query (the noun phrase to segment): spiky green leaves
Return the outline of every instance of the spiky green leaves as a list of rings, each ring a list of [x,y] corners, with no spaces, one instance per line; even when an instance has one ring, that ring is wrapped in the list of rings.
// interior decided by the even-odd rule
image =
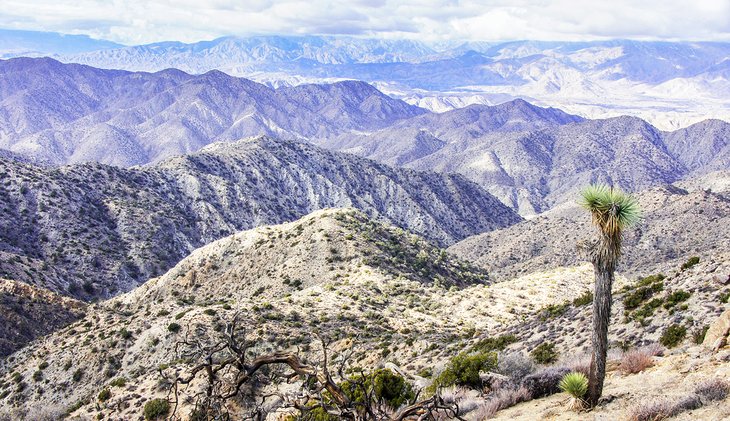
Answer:
[[[581,399],[587,393],[588,387],[588,379],[583,373],[577,372],[572,372],[565,375],[561,380],[559,384],[560,390],[567,393],[577,399]]]
[[[581,205],[585,208],[590,211],[593,216],[595,224],[603,231],[609,235],[633,225],[639,221],[641,217],[640,211],[638,203],[634,197],[625,193],[620,189],[601,184],[587,186],[581,193],[582,198]]]
[[[624,229],[637,223],[641,217],[639,205],[635,198],[619,189],[602,184],[597,184],[589,186],[582,191],[580,203],[584,208],[591,212],[593,222],[601,233],[600,247],[597,251],[601,256],[601,260],[609,262],[615,262],[621,254],[621,247],[622,233]]]

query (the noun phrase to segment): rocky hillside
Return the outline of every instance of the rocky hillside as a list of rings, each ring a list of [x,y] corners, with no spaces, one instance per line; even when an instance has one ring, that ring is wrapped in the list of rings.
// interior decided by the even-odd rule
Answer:
[[[67,297],[63,297],[46,290],[23,283],[4,279],[0,279],[0,357],[5,357],[22,347],[35,338],[46,335],[83,317],[86,304]]]
[[[325,85],[306,85],[276,90],[249,80],[229,76],[216,70],[196,76],[172,69],[149,73],[97,69],[83,65],[65,64],[46,58],[19,58],[0,62],[0,147],[40,161],[61,164],[91,161],[126,166],[155,162],[168,157],[191,152],[215,141],[232,141],[251,136],[268,135],[292,139],[323,137],[350,131],[369,131],[385,127],[400,119],[423,114],[424,110],[389,97],[364,82],[348,81]]]
[[[246,341],[250,357],[281,350],[296,350],[309,361],[322,361],[316,333],[324,334],[335,365],[346,358],[353,368],[393,367],[419,388],[428,385],[430,373],[439,373],[449,359],[459,353],[491,346],[490,338],[503,340],[501,357],[518,352],[530,352],[540,343],[553,342],[555,354],[575,363],[587,347],[590,311],[585,296],[592,284],[591,266],[558,269],[494,284],[486,273],[433,246],[418,237],[368,219],[362,212],[351,210],[322,210],[285,225],[261,227],[229,236],[197,250],[164,275],[148,282],[131,292],[89,307],[84,319],[35,342],[12,355],[0,367],[0,403],[6,414],[19,419],[68,413],[83,419],[96,417],[128,419],[141,417],[144,405],[154,398],[172,399],[170,380],[187,375],[213,345],[231,332],[231,322],[235,319]],[[674,352],[680,352],[694,340],[694,335],[727,305],[730,255],[722,254],[679,271],[639,281],[617,277],[615,315],[610,334],[614,347],[640,345],[656,339],[673,323],[683,325],[688,332]],[[194,382],[179,389],[177,415],[188,416],[204,383]],[[280,384],[262,376],[253,393],[261,394],[276,388],[285,393],[296,393],[298,382]],[[489,404],[489,395],[472,394],[469,419],[478,420],[479,407]],[[275,416],[283,401],[275,397],[265,398],[263,408]],[[251,405],[253,397],[246,392],[241,402],[230,404],[238,411]]]
[[[639,118],[623,117],[600,120],[585,120],[558,110],[537,107],[523,101],[517,100],[496,106],[472,106],[440,114],[428,114],[401,121],[385,129],[365,134],[346,134],[321,142],[330,148],[345,151],[411,168],[460,173],[481,185],[501,200],[524,216],[534,215],[572,198],[581,187],[595,181],[608,182],[633,192],[716,170],[730,168],[728,134],[730,124],[716,120],[695,125],[676,132],[663,133]]]
[[[404,357],[410,350],[400,348],[401,342],[413,337],[419,350],[442,341],[459,331],[457,324],[445,324],[431,316],[440,306],[438,298],[452,288],[456,291],[475,283],[481,290],[488,281],[487,273],[459,261],[417,237],[370,220],[357,211],[324,210],[291,223],[237,233],[197,250],[160,278],[154,279],[132,292],[89,307],[84,319],[27,347],[10,357],[0,368],[2,406],[6,409],[26,409],[28,415],[41,408],[58,413],[68,411],[86,418],[100,413],[116,418],[135,418],[141,415],[141,405],[155,395],[165,395],[158,368],[167,365],[171,373],[189,367],[175,356],[182,350],[179,343],[195,330],[199,340],[214,340],[237,313],[255,352],[298,347],[307,352],[318,348],[313,332],[321,332],[341,346],[357,336],[362,342],[355,358],[368,366],[394,352]],[[97,410],[95,401],[99,392],[114,378],[126,378],[125,385],[113,387],[113,397]],[[402,318],[404,311],[413,316],[410,320]]]
[[[330,207],[357,207],[370,215],[422,235],[438,244],[446,245],[480,232],[504,227],[521,220],[517,215],[479,187],[459,176],[394,169],[375,162],[345,154],[329,152],[307,144],[263,137],[229,144],[214,145],[198,153],[170,159],[152,167],[125,169],[97,164],[47,168],[0,159],[0,275],[80,298],[106,297],[129,290],[151,277],[162,274],[194,249],[231,233],[261,225],[294,220],[315,210]]]
[[[643,212],[643,219],[637,227],[626,231],[625,252],[620,265],[620,270],[626,273],[644,275],[674,267],[693,256],[704,257],[725,249],[725,244],[730,236],[730,196],[725,187],[730,180],[725,173],[716,173],[703,179],[688,181],[684,188],[672,185],[649,189],[636,195]],[[519,223],[503,230],[478,235],[460,242],[451,247],[450,251],[489,270],[495,279],[502,280],[518,275],[560,266],[573,265],[583,260],[575,248],[578,242],[592,238],[594,232],[588,213],[573,201],[536,218]],[[705,190],[714,186],[717,191]]]

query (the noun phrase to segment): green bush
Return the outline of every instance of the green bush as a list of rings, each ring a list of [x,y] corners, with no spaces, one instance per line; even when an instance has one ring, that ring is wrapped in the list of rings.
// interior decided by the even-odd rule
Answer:
[[[169,413],[170,409],[170,405],[168,401],[164,399],[157,398],[146,403],[143,410],[143,413],[145,420],[157,420],[166,417]]]
[[[480,352],[482,353],[494,351],[500,351],[504,350],[507,346],[518,341],[517,336],[510,334],[506,334],[496,337],[483,339],[479,341],[472,346],[471,350],[475,352]]]
[[[587,392],[588,388],[588,379],[583,373],[577,372],[572,372],[565,375],[560,382],[558,386],[560,390],[568,394],[577,399],[581,399]]]
[[[695,330],[693,333],[693,342],[698,345],[703,343],[705,337],[707,332],[709,329],[709,325],[705,325],[700,328]]]
[[[102,402],[104,402],[108,400],[111,397],[111,393],[109,389],[108,388],[104,388],[98,395],[98,400]]]
[[[72,378],[73,382],[77,382],[80,381],[83,376],[83,370],[81,369],[76,369],[72,375]]]
[[[556,361],[558,357],[558,353],[554,350],[555,346],[552,342],[544,342],[531,351],[531,356],[536,362],[540,364],[550,364]]]
[[[115,387],[124,387],[126,384],[126,380],[124,377],[120,377],[115,379],[110,382],[110,386]]]
[[[371,373],[369,381],[372,385],[373,392],[376,399],[384,402],[392,408],[397,408],[415,398],[415,394],[410,384],[401,376],[388,369],[380,369]]]
[[[544,321],[549,319],[558,317],[564,313],[568,307],[567,302],[562,304],[552,304],[547,306],[540,310],[539,315],[540,320]]]
[[[700,262],[700,258],[696,256],[694,256],[689,258],[687,262],[686,262],[681,266],[681,270],[683,271],[688,269],[696,265]]]
[[[662,281],[655,281],[648,285],[644,283],[647,278],[637,281],[638,288],[624,297],[623,302],[625,309],[629,310],[637,308],[646,300],[652,297],[654,293],[662,291],[664,286]],[[652,279],[658,279],[660,278],[650,277]],[[661,276],[663,280],[663,275],[661,275]]]
[[[677,345],[685,338],[686,334],[686,327],[677,324],[673,324],[666,329],[662,335],[660,339],[660,343],[666,347],[669,348],[675,347]]]
[[[666,298],[666,302],[663,306],[667,309],[670,309],[679,303],[688,299],[692,294],[682,290],[678,290],[673,292]]]
[[[477,388],[481,386],[481,381],[479,375],[479,371],[493,371],[497,365],[497,354],[492,352],[474,354],[462,353],[452,358],[447,367],[434,380],[431,387],[431,391],[435,391],[436,387],[446,387],[455,385],[459,385]]]
[[[178,323],[173,322],[168,325],[168,331],[175,333],[179,332],[179,331],[181,327]]]
[[[590,291],[585,292],[585,293],[573,300],[573,305],[577,307],[587,305],[592,303],[593,301],[593,293]]]

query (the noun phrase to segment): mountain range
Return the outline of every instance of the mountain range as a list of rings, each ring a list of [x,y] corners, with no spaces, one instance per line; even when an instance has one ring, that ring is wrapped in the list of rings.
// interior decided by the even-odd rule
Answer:
[[[0,159],[0,276],[37,285],[62,294],[88,299],[105,297],[129,290],[150,278],[163,273],[194,249],[231,233],[261,225],[291,221],[315,210],[330,207],[353,207],[425,237],[437,244],[448,245],[474,234],[510,225],[521,220],[519,216],[477,185],[458,175],[417,172],[409,169],[398,169],[352,155],[326,151],[305,143],[262,137],[231,143],[213,144],[196,153],[169,159],[148,167],[127,169],[99,164],[88,164],[49,168]]]
[[[49,55],[65,62],[87,64],[97,67],[152,72],[174,67],[190,73],[201,74],[216,69],[235,76],[243,76],[273,86],[328,82],[333,80],[354,79],[376,84],[381,90],[416,105],[436,111],[442,111],[475,103],[493,105],[520,97],[540,105],[557,107],[588,118],[601,118],[628,115],[640,117],[665,130],[683,127],[707,118],[730,119],[730,110],[725,99],[730,93],[730,44],[719,42],[664,42],[619,40],[584,42],[553,42],[531,41],[446,43],[434,45],[415,40],[385,40],[337,36],[276,36],[226,37],[194,43],[166,42],[135,46],[104,45],[57,34],[5,31],[5,47],[0,42],[0,55],[8,58],[23,55]],[[34,39],[49,39],[44,52],[29,53]],[[80,47],[57,48],[55,39],[69,39],[68,44]]]
[[[0,62],[0,147],[39,163],[56,165],[91,161],[124,166],[140,165],[191,152],[215,141],[234,141],[247,136],[265,135],[310,141],[323,147],[361,155],[390,164],[423,170],[460,173],[483,187],[524,216],[538,214],[575,196],[578,187],[596,181],[615,183],[631,192],[730,167],[730,123],[712,119],[672,132],[664,132],[635,116],[590,120],[552,108],[540,108],[520,99],[494,106],[476,105],[436,114],[389,97],[368,84],[355,81],[273,88],[215,71],[193,76],[176,70],[146,73],[96,69],[88,66],[63,64],[55,60],[22,58]]]

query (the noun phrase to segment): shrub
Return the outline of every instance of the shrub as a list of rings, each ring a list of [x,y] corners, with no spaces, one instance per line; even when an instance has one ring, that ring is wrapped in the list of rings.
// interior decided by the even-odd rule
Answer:
[[[682,290],[678,290],[673,292],[666,298],[666,302],[663,306],[667,309],[670,309],[679,303],[688,299],[692,294]]]
[[[481,386],[481,382],[479,374],[480,371],[492,371],[497,366],[497,356],[494,352],[472,354],[462,353],[452,358],[446,368],[434,380],[431,388],[433,391],[437,387],[445,387],[455,385],[461,385],[476,388]]]
[[[469,413],[470,419],[484,420],[492,418],[499,411],[510,407],[522,402],[528,401],[532,399],[532,395],[530,394],[529,390],[524,387],[520,387],[518,388],[511,388],[501,389],[490,395],[489,399],[483,404],[479,406],[476,410]]]
[[[399,407],[415,398],[415,394],[411,386],[402,376],[387,369],[378,369],[367,375],[361,374],[351,377],[343,382],[340,386],[345,394],[356,404],[364,405],[368,399],[372,398],[393,408]]]
[[[686,334],[686,327],[676,324],[671,325],[665,330],[660,339],[660,343],[668,348],[676,347],[685,338]]]
[[[401,376],[388,369],[379,369],[371,374],[371,378],[372,386],[376,399],[381,400],[393,408],[397,408],[415,398],[415,394],[410,384]]]
[[[705,325],[700,328],[695,330],[692,335],[693,337],[693,342],[698,345],[703,343],[705,337],[707,332],[709,329],[709,325]]]
[[[539,320],[544,321],[553,318],[559,317],[561,315],[569,308],[567,303],[562,304],[552,304],[547,306],[540,310],[539,315]]]
[[[122,339],[127,340],[132,338],[132,333],[125,328],[123,328],[119,331],[119,335],[120,335]]]
[[[696,386],[694,392],[700,397],[703,402],[711,402],[725,399],[730,393],[730,382],[717,378],[704,381]]]
[[[565,375],[558,384],[559,389],[564,392],[569,394],[572,398],[572,401],[570,405],[572,409],[581,409],[585,406],[582,399],[588,391],[588,380],[585,374],[577,372],[572,372]]]
[[[83,370],[81,369],[76,369],[72,375],[72,380],[73,382],[77,382],[80,381],[83,376]]]
[[[157,420],[161,418],[166,417],[169,413],[170,409],[170,405],[168,401],[164,399],[157,398],[146,403],[143,410],[143,413],[145,420]]]
[[[554,362],[558,359],[558,354],[555,350],[555,345],[550,342],[543,342],[532,351],[531,354],[532,358],[539,364],[549,364]]]
[[[593,293],[590,291],[585,292],[585,293],[573,300],[573,305],[577,307],[587,305],[592,303],[593,299]]]
[[[518,341],[517,336],[510,334],[506,334],[493,338],[489,338],[483,339],[474,344],[471,349],[473,351],[480,352],[485,353],[483,352],[499,351],[503,350],[509,345]]]
[[[173,322],[168,325],[168,331],[175,333],[179,332],[179,331],[181,327],[178,323]]]
[[[646,300],[652,297],[654,293],[659,292],[663,290],[663,282],[659,281],[649,285],[640,287],[635,290],[624,297],[623,302],[625,309],[630,310],[637,308]]]
[[[110,386],[115,387],[124,387],[126,384],[126,380],[124,377],[120,377],[115,379],[110,382]]]
[[[690,257],[681,267],[682,272],[683,271],[688,269],[696,265],[700,262],[700,258],[696,256],[692,256],[694,257]]]
[[[640,403],[630,410],[628,419],[631,421],[656,421],[665,419],[677,415],[682,412],[687,410],[698,409],[702,404],[698,395],[691,395],[675,400],[666,399]]]
[[[636,374],[654,365],[654,362],[651,353],[644,349],[636,349],[624,353],[621,359],[619,369],[623,374]]]
[[[566,367],[548,367],[527,376],[523,379],[522,384],[529,392],[533,399],[542,397],[557,393],[560,391],[558,386],[563,377],[571,371]]]
[[[104,402],[108,400],[111,397],[111,393],[109,389],[108,388],[104,388],[98,395],[98,400],[102,402]]]
[[[497,368],[498,373],[508,376],[513,381],[518,382],[535,370],[535,366],[531,359],[530,359],[520,352],[510,353],[499,358]]]

